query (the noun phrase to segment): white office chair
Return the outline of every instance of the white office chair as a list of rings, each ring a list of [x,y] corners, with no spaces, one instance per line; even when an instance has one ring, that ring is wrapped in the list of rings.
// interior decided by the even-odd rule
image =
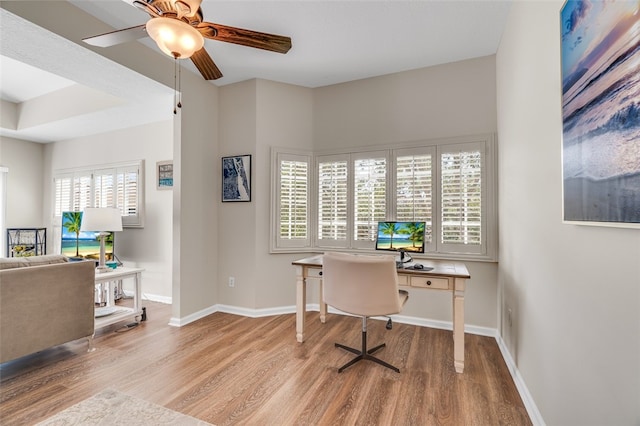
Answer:
[[[328,252],[323,255],[323,298],[326,303],[344,312],[362,317],[362,346],[360,350],[336,343],[335,346],[356,354],[357,356],[339,369],[339,373],[362,359],[376,362],[399,373],[399,369],[371,355],[386,345],[383,343],[371,349],[367,349],[367,318],[371,316],[384,316],[399,313],[408,298],[408,292],[398,289],[397,274],[395,256],[385,255],[361,255],[342,253]]]

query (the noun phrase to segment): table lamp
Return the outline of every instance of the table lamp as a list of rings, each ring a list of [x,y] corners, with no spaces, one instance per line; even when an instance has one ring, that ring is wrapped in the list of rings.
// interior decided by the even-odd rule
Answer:
[[[100,243],[100,249],[99,264],[95,272],[100,273],[108,272],[109,270],[105,263],[105,237],[109,235],[109,232],[122,231],[122,220],[120,212],[118,208],[84,208],[80,231],[99,232],[98,236]]]

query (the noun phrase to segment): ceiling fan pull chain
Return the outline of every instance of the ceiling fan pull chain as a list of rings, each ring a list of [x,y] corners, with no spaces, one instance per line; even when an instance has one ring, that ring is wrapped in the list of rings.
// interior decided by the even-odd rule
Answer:
[[[178,62],[178,57],[176,54],[174,57],[174,109],[173,113],[177,115],[177,108],[182,108],[181,101],[181,70],[180,66]]]
[[[178,65],[178,100],[177,107],[180,108],[182,107],[181,100],[181,94],[182,96],[181,89],[181,68],[179,64]]]
[[[177,114],[176,105],[177,101],[177,82],[176,84],[177,76],[177,69],[176,71],[177,63],[177,57],[174,56],[174,109],[173,111],[174,115]]]

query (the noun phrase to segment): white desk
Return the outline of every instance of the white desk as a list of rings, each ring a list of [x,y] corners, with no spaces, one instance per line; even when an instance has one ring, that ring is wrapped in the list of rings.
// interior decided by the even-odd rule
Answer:
[[[407,269],[398,269],[398,281],[400,286],[404,288],[448,291],[453,294],[453,328],[454,350],[454,365],[456,372],[462,373],[464,369],[464,296],[466,279],[471,278],[464,263],[446,261],[426,260],[418,261],[425,266],[434,268],[430,271]],[[292,262],[296,269],[296,338],[301,344],[304,340],[304,327],[306,307],[306,285],[307,279],[318,279],[320,287],[320,319],[323,324],[326,318],[327,306],[322,299],[322,255],[317,255]]]
[[[108,286],[108,297],[105,307],[112,307],[116,311],[109,315],[95,318],[94,329],[98,329],[128,319],[133,319],[138,323],[142,314],[142,310],[140,305],[141,299],[141,274],[144,269],[140,268],[120,267],[105,273],[95,273],[95,285],[102,284]],[[134,304],[133,308],[121,306],[116,306],[114,298],[114,287],[118,281],[129,278],[133,278],[134,282]]]

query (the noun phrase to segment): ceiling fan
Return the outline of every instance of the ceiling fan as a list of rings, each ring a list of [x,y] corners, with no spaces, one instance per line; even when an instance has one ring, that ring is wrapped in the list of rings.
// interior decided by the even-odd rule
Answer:
[[[163,52],[175,59],[185,59],[190,58],[204,78],[208,80],[214,80],[224,76],[204,48],[204,38],[242,45],[285,54],[291,49],[291,37],[270,34],[203,21],[202,11],[200,7],[201,0],[133,0],[132,4],[152,16],[146,24],[85,38],[84,42],[94,46],[107,47],[149,36],[154,40]]]

